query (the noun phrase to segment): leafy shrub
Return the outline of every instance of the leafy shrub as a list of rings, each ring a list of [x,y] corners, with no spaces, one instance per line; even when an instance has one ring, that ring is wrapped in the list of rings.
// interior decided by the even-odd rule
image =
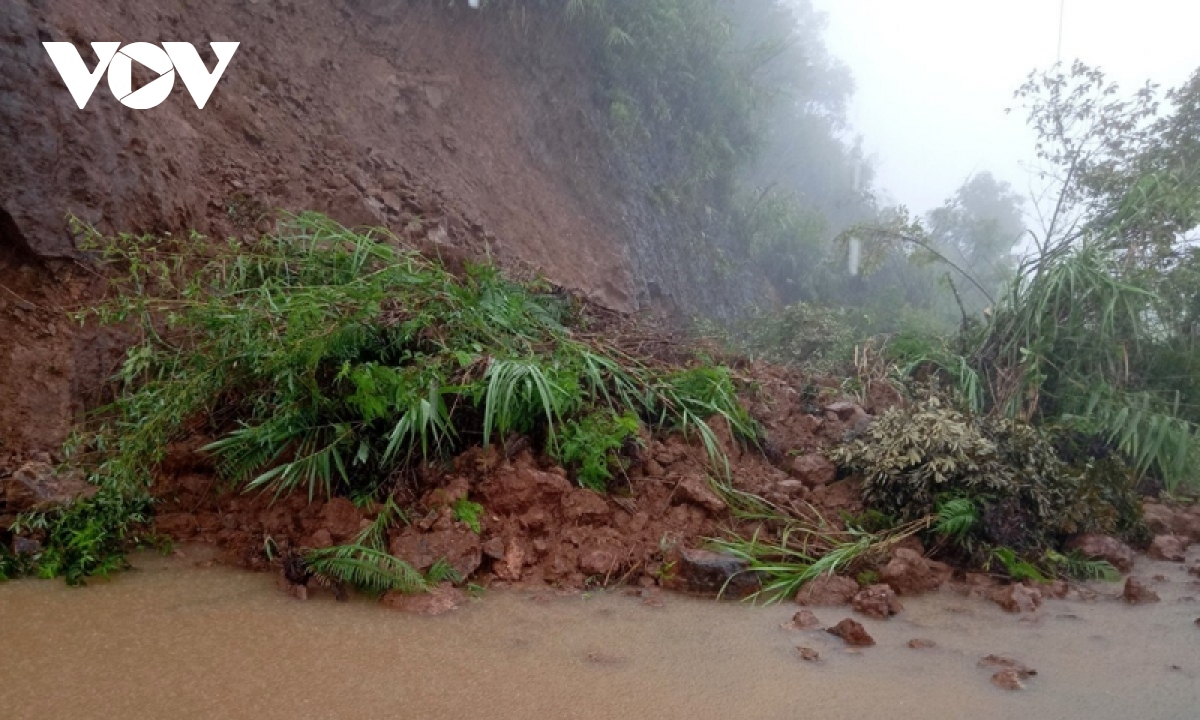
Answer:
[[[834,459],[845,468],[862,475],[865,500],[880,511],[909,521],[933,516],[938,534],[957,538],[968,551],[976,552],[986,547],[1005,547],[1020,552],[1055,546],[1064,535],[1108,527],[1104,514],[1088,496],[1080,496],[1084,481],[1060,459],[1049,433],[1020,422],[972,419],[932,398],[911,408],[888,410],[868,429],[864,437],[833,450]]]
[[[571,470],[582,487],[601,492],[605,491],[616,467],[623,472],[625,468],[619,454],[631,440],[636,439],[640,424],[636,415],[629,413],[618,415],[610,411],[600,411],[567,423],[564,429],[562,442],[555,453],[556,459]]]

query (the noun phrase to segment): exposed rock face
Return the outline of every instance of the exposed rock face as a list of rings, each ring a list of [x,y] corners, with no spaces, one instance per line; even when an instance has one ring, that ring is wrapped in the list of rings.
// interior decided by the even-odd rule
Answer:
[[[858,612],[877,619],[885,620],[897,614],[903,610],[903,606],[890,586],[883,584],[878,584],[863,589],[852,598],[852,607]]]
[[[1125,602],[1134,605],[1140,605],[1160,602],[1160,598],[1157,593],[1150,588],[1142,581],[1136,578],[1131,577],[1127,579],[1122,596]]]
[[[833,482],[836,478],[837,468],[827,457],[819,453],[811,453],[795,457],[788,468],[789,474],[809,487],[823,486]]]
[[[866,647],[873,646],[877,643],[872,636],[865,629],[862,624],[850,618],[846,618],[833,627],[826,631],[840,638],[848,645],[852,647]]]
[[[1070,549],[1077,550],[1086,557],[1107,561],[1122,573],[1128,573],[1133,569],[1134,552],[1129,546],[1117,539],[1110,536],[1098,535],[1084,535],[1073,539],[1069,544]]]
[[[916,551],[906,548],[899,548],[894,553],[892,558],[881,572],[881,580],[901,595],[913,595],[936,590],[949,579],[952,571],[946,564],[926,559]]]
[[[482,548],[479,536],[470,530],[462,527],[423,533],[414,528],[407,528],[392,539],[389,548],[391,554],[406,561],[415,568],[423,572],[428,570],[439,560],[446,560],[462,578],[468,578],[480,566],[482,559]]]
[[[1147,552],[1148,556],[1153,559],[1172,562],[1184,562],[1186,558],[1186,551],[1190,543],[1188,538],[1175,535],[1161,535],[1154,538]]]
[[[1033,612],[1042,605],[1043,595],[1040,589],[1028,586],[1022,583],[1018,583],[998,588],[992,592],[991,599],[1007,612],[1018,613]]]
[[[60,475],[52,466],[44,462],[28,462],[19,468],[11,477],[0,480],[0,498],[3,502],[2,512],[15,514],[32,509],[43,509],[67,503],[78,497],[89,497],[95,494],[99,488],[88,483],[79,472],[72,472]]]
[[[828,607],[848,604],[860,590],[858,583],[849,578],[833,575],[823,575],[802,586],[795,599],[798,604],[809,606]]]
[[[682,549],[680,553],[676,576],[668,586],[672,589],[689,592],[712,595],[719,593],[728,598],[742,598],[759,589],[760,585],[758,575],[750,571],[748,563],[736,557],[704,550]]]
[[[693,504],[702,508],[713,514],[718,514],[726,510],[727,504],[714,492],[706,478],[694,475],[688,475],[679,480],[675,490],[675,499]]]

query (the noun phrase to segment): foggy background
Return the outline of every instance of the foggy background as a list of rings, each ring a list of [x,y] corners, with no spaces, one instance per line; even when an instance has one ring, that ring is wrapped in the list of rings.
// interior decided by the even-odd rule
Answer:
[[[862,135],[864,148],[875,161],[879,187],[898,202],[921,214],[941,204],[973,172],[989,170],[1024,194],[1030,187],[1035,136],[1027,129],[1025,113],[1014,106],[1012,95],[1032,69],[1048,69],[1058,57],[1060,0],[814,0],[814,6],[828,16],[826,40],[830,52],[850,68],[857,86],[848,111],[854,132]],[[1186,0],[1064,0],[1060,59],[1066,66],[1077,59],[1099,68],[1130,91],[1148,79],[1167,88],[1181,84],[1200,64],[1200,1]]]

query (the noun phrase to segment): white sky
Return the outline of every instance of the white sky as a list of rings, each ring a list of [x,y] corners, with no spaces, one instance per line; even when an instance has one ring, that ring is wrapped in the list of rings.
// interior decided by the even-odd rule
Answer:
[[[829,17],[827,40],[831,52],[850,67],[858,88],[849,114],[869,153],[875,155],[879,185],[894,200],[919,213],[940,205],[973,172],[988,169],[1023,193],[1029,188],[1034,136],[1026,129],[1024,112],[1017,110],[1007,116],[1003,109],[1014,106],[1012,95],[1032,69],[1047,69],[1055,61],[1059,30],[1059,0],[813,0]],[[1061,60],[1067,65],[1076,58],[1099,67],[1124,87],[1132,89],[1149,80],[1170,88],[1183,82],[1200,64],[1200,0],[1066,0]]]

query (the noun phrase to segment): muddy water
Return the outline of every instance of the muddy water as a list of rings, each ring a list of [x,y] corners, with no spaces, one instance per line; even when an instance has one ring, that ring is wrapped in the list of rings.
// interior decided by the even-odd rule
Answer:
[[[1186,597],[1200,592],[1180,567],[1141,561],[1139,575],[1167,574],[1156,586],[1163,603],[1134,609],[1112,599],[1049,602],[1034,621],[1002,613],[995,606],[947,593],[906,601],[906,612],[889,622],[864,621],[879,646],[851,654],[831,635],[782,629],[795,607],[756,608],[667,596],[665,607],[651,607],[618,592],[571,598],[496,592],[450,616],[427,618],[395,614],[362,601],[338,604],[325,597],[302,603],[279,594],[270,578],[216,567],[195,568],[196,550],[186,559],[139,556],[136,571],[80,591],[38,580],[0,585],[0,718],[522,718],[1013,718],[1200,718],[1200,629],[1193,624],[1200,608]],[[976,660],[988,653],[1011,654],[1040,671],[1019,694],[994,688]],[[799,660],[796,645],[812,646],[822,653],[819,664]],[[935,640],[937,648],[917,651],[905,646],[912,637]],[[846,610],[817,610],[820,619],[830,625],[846,615]]]

